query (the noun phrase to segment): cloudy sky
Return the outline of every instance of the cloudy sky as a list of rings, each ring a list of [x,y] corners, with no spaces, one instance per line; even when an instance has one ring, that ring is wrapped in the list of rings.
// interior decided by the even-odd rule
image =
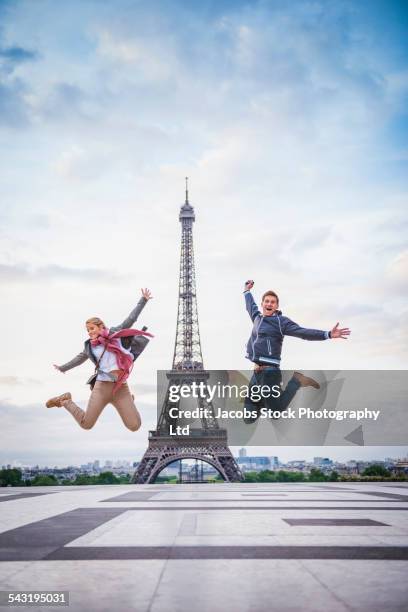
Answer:
[[[190,176],[190,199],[196,210],[195,239],[200,326],[206,368],[247,369],[243,348],[252,327],[243,306],[242,285],[247,278],[255,279],[255,298],[270,287],[278,291],[284,313],[305,326],[329,329],[338,321],[352,328],[351,340],[316,343],[285,339],[283,368],[405,369],[407,357],[408,310],[406,303],[408,274],[407,217],[408,113],[408,6],[400,1],[165,0],[50,1],[1,0],[0,5],[0,264],[2,340],[0,383],[1,463],[77,464],[90,459],[139,459],[145,448],[148,429],[155,428],[155,370],[170,367],[176,325],[180,228],[177,215],[184,196],[184,176]],[[138,323],[147,325],[156,337],[134,369],[131,380],[144,423],[139,433],[126,431],[113,407],[107,407],[93,430],[84,432],[65,410],[47,410],[43,404],[51,395],[69,390],[81,406],[87,403],[90,362],[62,376],[51,365],[65,362],[80,351],[85,337],[84,320],[96,314],[112,325],[121,321],[138,301],[142,285],[154,293]],[[290,459],[324,454],[339,458],[403,456],[407,448],[265,448],[251,450]]]

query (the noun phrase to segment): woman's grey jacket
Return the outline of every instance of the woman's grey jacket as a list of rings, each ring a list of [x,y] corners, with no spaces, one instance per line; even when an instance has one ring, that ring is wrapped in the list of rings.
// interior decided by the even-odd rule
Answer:
[[[60,371],[65,372],[84,363],[89,358],[96,366],[97,360],[91,348],[90,338],[84,342],[84,350],[71,360],[59,367]],[[144,336],[134,336],[132,337],[125,337],[120,339],[124,348],[129,349],[132,353],[135,360],[138,357],[144,349],[150,339]],[[131,328],[136,321],[139,315],[147,302],[146,298],[142,297],[136,306],[125,320],[120,325],[109,328],[109,334],[123,329]]]

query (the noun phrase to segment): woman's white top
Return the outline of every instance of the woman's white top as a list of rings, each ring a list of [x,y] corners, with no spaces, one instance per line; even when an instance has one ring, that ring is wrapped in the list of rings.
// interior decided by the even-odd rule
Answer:
[[[104,381],[115,381],[116,377],[108,373],[114,370],[118,370],[120,369],[117,362],[116,354],[108,350],[106,350],[99,364],[99,370],[97,380]],[[102,354],[104,347],[101,343],[97,345],[92,347],[92,351],[96,358],[98,360]],[[123,347],[121,342],[121,350],[125,353],[132,355],[131,351]]]

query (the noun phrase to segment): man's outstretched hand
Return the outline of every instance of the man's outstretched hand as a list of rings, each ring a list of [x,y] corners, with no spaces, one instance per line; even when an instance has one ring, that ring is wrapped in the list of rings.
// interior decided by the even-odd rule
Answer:
[[[251,290],[254,285],[254,281],[252,280],[248,280],[247,282],[246,280],[245,287],[245,291],[250,290]]]
[[[347,339],[347,335],[348,337],[352,331],[348,328],[339,328],[339,321],[333,328],[330,333],[330,336],[332,339],[337,338]]]
[[[143,288],[141,289],[142,295],[146,300],[152,299],[151,291],[146,288],[144,290]]]

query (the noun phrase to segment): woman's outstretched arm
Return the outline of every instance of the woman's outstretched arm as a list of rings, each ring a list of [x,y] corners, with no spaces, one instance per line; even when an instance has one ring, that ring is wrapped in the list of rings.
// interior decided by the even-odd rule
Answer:
[[[69,370],[80,365],[85,362],[88,358],[87,354],[84,349],[84,351],[80,352],[78,355],[68,362],[60,366],[54,364],[54,367],[59,370],[59,371],[64,373]]]
[[[120,325],[111,327],[109,331],[114,332],[124,329],[131,328],[134,324],[149,299],[152,299],[151,292],[146,288],[141,290],[142,296],[136,306],[129,315]]]

